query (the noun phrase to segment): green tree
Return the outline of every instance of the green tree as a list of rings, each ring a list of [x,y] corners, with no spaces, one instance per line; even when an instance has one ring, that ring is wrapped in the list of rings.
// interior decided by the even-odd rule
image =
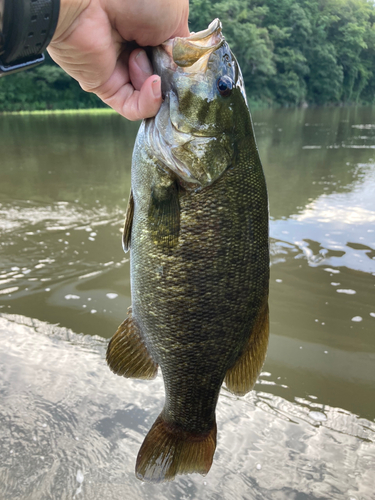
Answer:
[[[53,63],[50,63],[39,66],[31,70],[0,78],[0,111],[40,110],[53,109],[75,109],[101,107],[106,106],[95,95],[84,92],[76,81],[66,74],[63,70]]]
[[[254,0],[231,0],[227,1],[219,0],[208,1],[204,0],[191,0],[190,30],[197,31],[205,28],[216,16],[224,21],[225,36],[233,52],[239,61],[246,84],[247,92],[251,98],[256,100],[273,101],[273,96],[267,85],[269,77],[276,74],[276,66],[273,54],[273,44],[270,38],[268,29],[262,26],[262,21],[267,14],[269,8],[265,5],[261,5]]]
[[[204,29],[214,18],[219,17],[223,22],[224,34],[241,67],[250,101],[287,106],[299,105],[306,102],[311,105],[319,105],[345,103],[373,103],[375,98],[375,5],[373,0],[190,0],[190,29],[195,32]],[[28,72],[0,79],[0,111],[10,110],[103,107],[103,103],[95,96],[82,91],[77,83],[68,76],[49,59],[46,64]]]

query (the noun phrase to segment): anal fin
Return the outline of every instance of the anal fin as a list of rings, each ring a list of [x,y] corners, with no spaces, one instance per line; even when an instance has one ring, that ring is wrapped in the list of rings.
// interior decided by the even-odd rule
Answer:
[[[131,309],[129,308],[128,316],[122,324],[118,328],[115,334],[110,341],[107,350],[106,359],[110,368],[115,374],[123,376],[127,378],[148,379],[153,379],[157,376],[158,365],[153,361],[141,336],[140,331],[132,316]]]
[[[267,296],[259,312],[249,338],[248,342],[241,355],[236,361],[234,365],[227,371],[225,378],[226,385],[229,391],[240,396],[244,395],[251,390],[255,383],[265,360],[268,343],[269,331],[269,319],[268,298]]]

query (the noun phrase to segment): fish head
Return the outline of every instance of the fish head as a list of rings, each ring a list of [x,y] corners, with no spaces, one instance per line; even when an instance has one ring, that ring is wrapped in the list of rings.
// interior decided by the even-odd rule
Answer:
[[[221,22],[216,18],[206,30],[192,34],[188,37],[172,39],[153,49],[153,63],[155,72],[161,76],[164,101],[156,117],[149,121],[149,142],[154,149],[155,156],[171,171],[178,177],[182,184],[193,189],[200,189],[214,183],[233,162],[239,131],[237,126],[239,117],[244,111],[248,114],[247,103],[243,80],[240,68],[223,35]]]

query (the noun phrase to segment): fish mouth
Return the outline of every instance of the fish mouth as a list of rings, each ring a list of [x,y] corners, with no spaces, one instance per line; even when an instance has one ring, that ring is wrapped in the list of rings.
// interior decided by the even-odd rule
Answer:
[[[207,29],[201,31],[184,38],[178,37],[168,40],[161,45],[164,50],[169,56],[171,63],[178,67],[189,69],[188,71],[195,72],[205,71],[210,54],[220,48],[226,40],[222,34],[222,25],[219,19],[216,19],[210,23]]]

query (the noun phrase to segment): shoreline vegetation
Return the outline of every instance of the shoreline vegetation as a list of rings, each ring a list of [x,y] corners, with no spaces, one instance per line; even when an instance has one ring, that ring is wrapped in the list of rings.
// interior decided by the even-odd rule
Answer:
[[[251,109],[274,107],[295,107],[361,105],[375,104],[375,3],[371,0],[190,0],[190,15],[189,26],[191,31],[198,31],[205,28],[217,16],[223,21],[223,31],[241,66]],[[0,78],[0,113],[61,110],[67,112],[83,110],[109,111],[108,107],[93,94],[84,92],[79,85],[51,60],[47,54],[45,63],[32,70]]]
[[[61,109],[57,108],[47,109],[22,110],[14,111],[0,111],[0,116],[42,115],[56,115],[60,114],[67,115],[71,114],[72,115],[77,114],[106,115],[111,114],[118,115],[118,113],[108,106],[107,107],[95,108],[81,108]],[[275,104],[271,106],[266,103],[258,102],[254,103],[250,101],[248,96],[248,104],[251,112],[256,110],[269,109],[302,109],[323,107],[327,108],[362,107],[374,106],[375,103],[341,103],[333,104],[331,103],[321,106],[315,104],[307,106],[304,105],[300,106],[291,106],[287,107]]]

